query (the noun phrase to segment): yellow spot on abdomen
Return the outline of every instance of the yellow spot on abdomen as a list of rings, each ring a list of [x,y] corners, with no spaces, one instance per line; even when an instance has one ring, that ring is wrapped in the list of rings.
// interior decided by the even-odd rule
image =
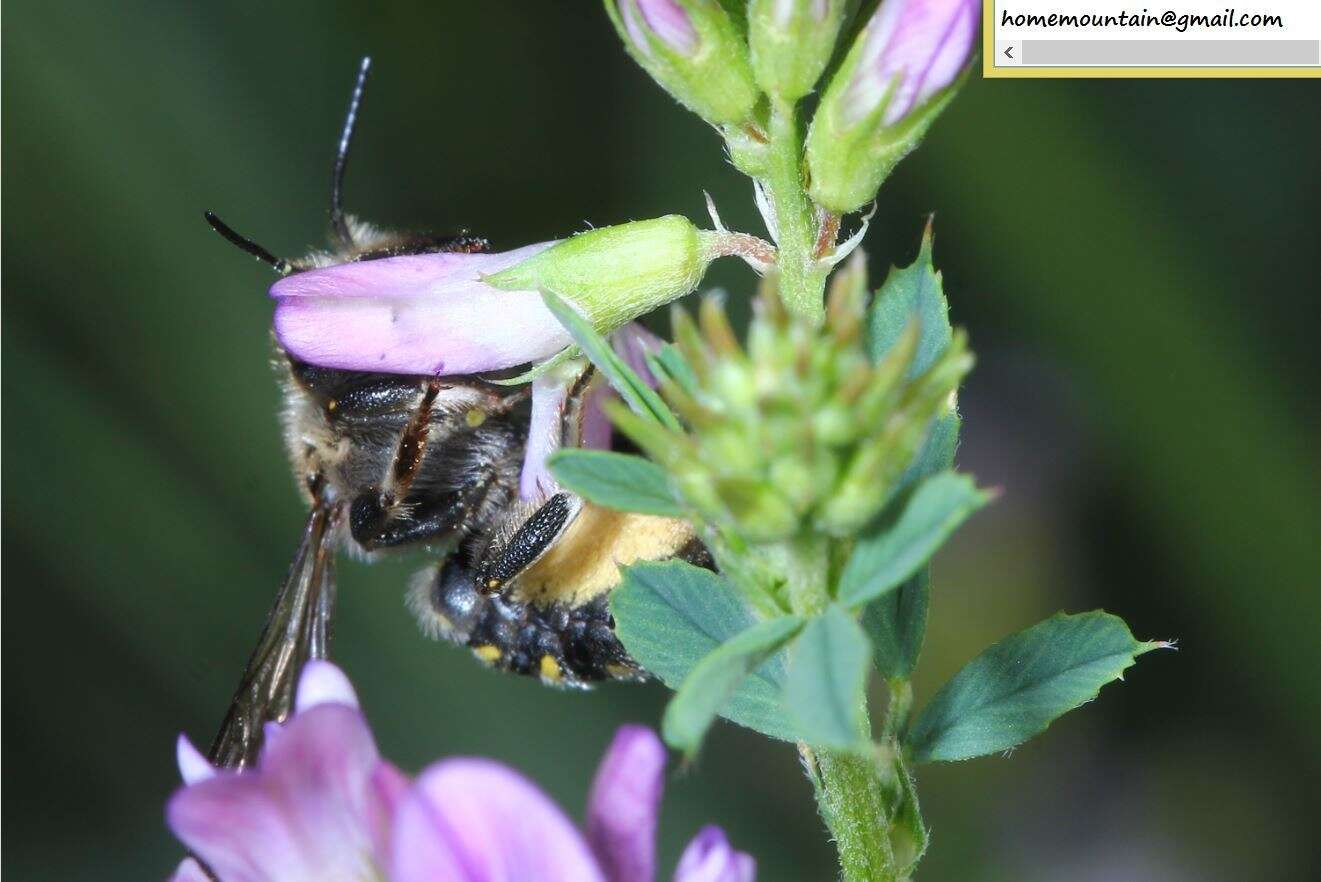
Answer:
[[[551,656],[547,654],[542,656],[540,663],[540,675],[542,679],[553,682],[559,682],[562,677],[562,672],[559,663]]]
[[[502,654],[500,649],[496,646],[488,644],[473,648],[474,655],[480,660],[487,664],[493,664],[499,660]]]

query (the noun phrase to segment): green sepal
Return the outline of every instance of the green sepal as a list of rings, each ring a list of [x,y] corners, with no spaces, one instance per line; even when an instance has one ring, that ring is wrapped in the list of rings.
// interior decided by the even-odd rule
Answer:
[[[538,290],[555,294],[573,304],[600,333],[607,333],[696,289],[712,257],[703,246],[699,230],[683,216],[670,215],[660,218],[598,228],[574,235],[511,267],[484,277],[486,283],[505,290]]]
[[[826,0],[824,14],[819,20],[814,13],[815,1],[801,0],[793,4],[786,17],[783,13],[784,0],[750,0],[747,7],[749,40],[752,66],[758,85],[766,92],[787,101],[795,101],[811,92],[833,54],[836,41],[849,4],[843,0]]]
[[[637,46],[622,19],[617,4],[631,0],[604,0],[605,9],[627,50],[634,60],[680,103],[714,125],[737,125],[749,120],[760,94],[754,82],[742,26],[718,0],[671,0],[682,8],[696,33],[697,44],[692,54],[684,54],[649,33],[646,46]]]
[[[622,398],[634,412],[672,430],[679,429],[679,421],[657,393],[647,385],[616,352],[606,339],[575,308],[551,291],[543,291],[543,299],[550,310],[566,329],[591,362],[600,370]]]

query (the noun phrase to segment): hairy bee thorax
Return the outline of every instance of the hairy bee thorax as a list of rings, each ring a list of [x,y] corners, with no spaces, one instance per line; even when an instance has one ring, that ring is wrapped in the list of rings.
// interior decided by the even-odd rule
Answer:
[[[705,563],[703,550],[684,521],[603,509],[565,492],[534,502],[519,498],[519,481],[529,422],[527,389],[497,385],[474,377],[439,378],[365,373],[315,367],[286,357],[284,426],[290,460],[307,493],[313,476],[319,476],[318,493],[347,512],[340,541],[354,553],[366,555],[393,548],[435,548],[446,555],[441,563],[416,577],[408,601],[427,634],[468,646],[483,663],[558,685],[579,686],[606,679],[633,679],[644,675],[616,638],[606,598],[620,580],[620,565],[679,556]],[[562,430],[565,443],[576,443],[581,431],[582,407],[595,381],[588,370],[573,387]]]

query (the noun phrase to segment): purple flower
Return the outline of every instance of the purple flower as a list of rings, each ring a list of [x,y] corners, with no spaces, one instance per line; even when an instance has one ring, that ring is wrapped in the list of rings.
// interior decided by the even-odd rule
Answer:
[[[882,118],[884,125],[892,125],[955,80],[969,58],[975,43],[980,5],[976,0],[884,0],[866,27],[859,61],[844,94],[843,111],[845,124],[856,122],[870,115],[886,97],[896,77],[893,94],[889,96]]]
[[[618,0],[619,12],[631,41],[638,51],[647,56],[651,55],[650,38],[654,36],[672,50],[685,55],[692,55],[698,45],[698,35],[688,14],[676,0]]]
[[[502,291],[486,283],[482,278],[515,265],[555,244],[549,241],[502,253],[429,253],[342,264],[298,273],[275,282],[269,293],[276,302],[274,325],[278,343],[295,358],[320,366],[374,372],[450,375],[500,370],[550,357],[572,341],[544,303],[538,290]]]
[[[178,838],[224,882],[612,882],[651,882],[655,875],[655,834],[663,784],[665,752],[654,732],[641,726],[625,726],[618,731],[599,768],[589,798],[585,831],[580,831],[558,807],[529,780],[497,762],[474,758],[447,759],[431,765],[412,782],[380,756],[350,685],[341,671],[328,662],[309,662],[301,678],[294,716],[284,726],[271,726],[260,761],[253,770],[241,773],[211,768],[186,739],[180,737],[178,753],[185,786],[167,803],[167,822]],[[674,876],[676,882],[753,882],[756,867],[749,856],[734,850],[718,827],[707,827],[687,846]],[[171,882],[203,882],[206,878],[197,860],[190,858],[180,864]]]

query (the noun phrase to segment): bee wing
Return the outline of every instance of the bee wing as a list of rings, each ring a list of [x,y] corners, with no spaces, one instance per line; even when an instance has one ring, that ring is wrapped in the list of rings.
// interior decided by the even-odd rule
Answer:
[[[256,759],[264,737],[264,724],[284,721],[292,711],[299,672],[307,660],[328,657],[335,600],[335,559],[332,538],[340,509],[317,498],[286,577],[277,594],[260,637],[232,699],[230,708],[209,752],[210,761],[221,767],[240,769],[250,766]]]

